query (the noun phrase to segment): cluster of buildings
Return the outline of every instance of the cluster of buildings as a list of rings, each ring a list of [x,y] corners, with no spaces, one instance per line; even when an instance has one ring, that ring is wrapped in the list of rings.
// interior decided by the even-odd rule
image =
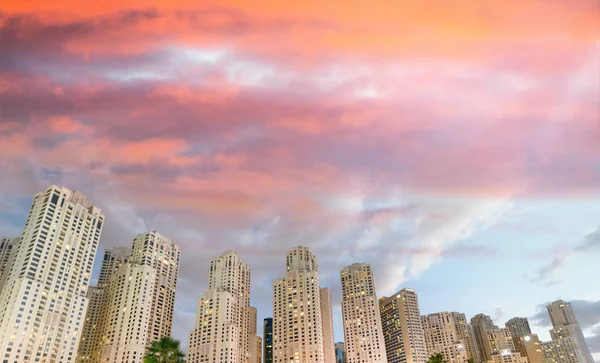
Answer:
[[[378,298],[372,267],[366,263],[355,263],[340,270],[342,318],[345,342],[335,343],[330,289],[320,285],[318,260],[308,247],[298,246],[287,252],[285,269],[272,285],[272,317],[264,319],[262,338],[257,331],[257,310],[250,305],[251,269],[235,251],[227,251],[210,261],[208,288],[198,300],[194,328],[189,334],[189,345],[186,361],[192,363],[427,363],[431,355],[441,353],[447,363],[594,363],[572,308],[568,303],[559,300],[547,306],[553,327],[550,342],[543,342],[531,331],[527,318],[513,318],[500,329],[488,315],[480,314],[470,319],[458,312],[442,312],[421,316],[417,294],[411,289],[403,289],[390,296]],[[90,287],[92,269],[104,221],[103,213],[80,193],[63,187],[52,186],[35,196],[21,237],[1,239],[0,246],[0,363],[44,362],[49,363],[142,363],[148,343],[172,334],[175,296],[181,256],[179,246],[155,231],[140,234],[133,239],[131,247],[116,247],[104,251],[97,285]]]

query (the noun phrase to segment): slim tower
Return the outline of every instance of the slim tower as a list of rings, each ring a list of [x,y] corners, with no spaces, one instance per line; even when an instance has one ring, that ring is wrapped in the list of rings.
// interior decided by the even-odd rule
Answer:
[[[471,326],[468,322],[465,315],[466,314],[455,312],[452,313],[456,326],[458,338],[464,343],[467,353],[468,358],[472,359],[474,363],[481,363],[481,358],[478,346],[475,339],[473,330]]]
[[[424,333],[417,295],[413,289],[402,289],[397,293],[390,297],[385,297],[379,300],[379,305],[388,361],[390,363],[424,363],[428,360],[426,343]]]
[[[104,218],[99,208],[90,203],[83,194],[64,187],[51,186],[45,191],[35,195],[20,241],[9,268],[5,272],[5,282],[0,295],[0,351],[4,354],[3,359],[9,362],[75,362],[88,302],[87,293],[94,259],[100,237]]]
[[[471,325],[473,329],[474,333],[475,339],[476,344],[479,350],[479,355],[481,358],[481,360],[485,362],[492,358],[486,355],[485,346],[487,340],[487,336],[486,331],[493,329],[498,329],[498,326],[494,325],[493,320],[487,315],[483,314],[479,314],[471,318]]]
[[[16,250],[17,245],[21,237],[2,237],[0,241],[0,292],[2,289],[2,277],[5,271],[9,266],[9,261],[11,260],[11,256],[13,256],[12,252]]]
[[[264,363],[273,363],[273,318],[269,317],[264,319],[263,324],[263,329],[264,347],[263,351]]]
[[[569,352],[569,356],[572,356],[571,352],[573,352],[576,360],[582,363],[595,363],[581,329],[572,307],[569,303],[559,300],[547,305],[547,309],[554,328],[550,332],[552,340],[546,347],[545,352],[548,361],[553,363],[561,357],[560,351]]]
[[[324,350],[323,327],[318,269],[316,258],[308,247],[299,246],[286,253],[286,271],[284,276],[280,279],[273,281],[273,359],[275,363],[325,363]]]
[[[342,300],[342,315],[344,330],[344,340],[346,347],[346,359],[347,363],[372,362],[387,362],[386,350],[375,287],[375,283],[371,266],[366,263],[355,263],[341,270]]]
[[[191,332],[189,336],[189,349],[187,361],[191,363],[247,363],[250,359],[251,353],[249,337],[257,335],[250,330],[256,330],[256,310],[250,307],[250,268],[236,252],[228,251],[220,256],[211,260],[208,289],[198,300],[195,328]],[[254,318],[254,323],[249,322]]]

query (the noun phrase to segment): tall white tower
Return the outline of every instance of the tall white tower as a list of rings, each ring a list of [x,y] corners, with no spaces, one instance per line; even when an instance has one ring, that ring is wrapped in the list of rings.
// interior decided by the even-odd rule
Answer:
[[[1,292],[5,279],[3,279],[4,273],[10,266],[14,257],[17,247],[20,237],[2,237],[0,240],[0,292]]]
[[[3,359],[10,362],[75,362],[88,302],[87,293],[93,264],[104,220],[100,209],[91,204],[83,194],[64,187],[51,186],[46,191],[36,194],[12,263],[6,272],[5,284],[0,295],[0,351],[4,354]]]
[[[356,263],[341,270],[342,302],[342,314],[344,330],[344,342],[346,346],[346,363],[379,362],[387,363],[387,358],[384,338],[382,328],[377,296],[376,295],[373,273],[370,265],[366,263]]]
[[[286,253],[286,274],[280,279],[273,281],[273,363],[325,363],[322,313],[321,308],[318,266],[316,258],[308,247],[299,246]]]
[[[189,349],[187,361],[193,363],[245,363],[256,357],[251,357],[250,336],[256,337],[256,310],[250,308],[250,268],[236,252],[228,251],[211,261],[208,290],[198,300],[195,329],[190,332],[189,339]],[[254,348],[254,352],[257,342],[253,340]]]

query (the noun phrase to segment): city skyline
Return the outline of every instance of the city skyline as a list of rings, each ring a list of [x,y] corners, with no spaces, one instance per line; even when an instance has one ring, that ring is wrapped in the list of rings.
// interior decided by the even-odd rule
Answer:
[[[127,261],[131,252],[131,249],[123,246],[116,246],[102,250],[98,249],[95,257],[94,264],[95,267],[91,279],[90,289],[94,289],[94,284],[106,283],[109,275],[106,275],[106,271],[117,271],[116,267]],[[563,300],[558,300],[549,305],[545,305],[545,307],[548,311],[548,320],[553,324],[559,326],[573,323],[578,324],[573,314],[573,310],[571,304],[567,304],[569,309],[551,313],[550,308],[556,304],[560,304],[562,310]],[[511,332],[513,332],[513,339],[515,339],[515,333],[522,338],[525,336],[535,337],[536,340],[539,332],[543,337],[545,332],[539,331],[531,331],[527,318],[521,317],[514,317],[506,321],[506,326],[507,328],[511,327]],[[474,324],[474,319],[479,318],[486,327],[485,329],[491,329],[488,333],[497,332],[500,334],[505,334],[500,331],[509,331],[509,329],[499,329],[498,324],[500,324],[496,319],[492,319],[487,315],[480,313],[472,318],[470,323]],[[81,197],[73,197],[76,198],[80,198],[81,202],[89,206],[85,196],[78,191],[71,191],[64,187],[59,187],[52,185],[45,190],[65,190],[75,194],[73,195],[81,195]],[[144,236],[152,236],[157,235],[157,237],[153,237],[151,238],[166,239],[156,232],[146,232],[134,237],[134,247],[137,240],[139,245],[144,240]],[[356,268],[364,266],[370,271],[371,268],[369,264],[364,262],[356,262],[351,266],[345,267],[342,272],[351,267]],[[16,243],[21,236],[14,236],[12,237],[2,236],[3,243]],[[114,265],[115,262],[108,262],[106,257],[111,255],[115,253],[117,257],[116,261],[117,265]],[[446,313],[445,311],[426,314],[421,314],[417,313],[417,316],[421,316],[426,317]],[[262,317],[258,316],[256,312],[256,308],[250,308],[255,310],[254,316],[256,316],[257,320],[256,324],[264,318],[271,317],[273,314]],[[237,253],[230,250],[225,250],[221,256],[222,257],[231,254],[238,256]],[[543,339],[544,343],[541,345],[557,344],[552,337],[553,340]],[[329,287],[324,288],[319,288],[321,297],[323,299],[323,289],[327,291],[327,296],[329,296]],[[343,328],[341,333],[336,329],[334,329],[336,338],[340,335],[343,337]],[[371,277],[370,286],[374,289],[374,284],[373,277]],[[304,249],[309,247],[296,246],[292,250],[299,248]],[[338,320],[340,317],[333,315],[333,321]],[[337,341],[344,341],[343,339],[333,339],[332,342]],[[8,260],[8,255],[4,254],[4,260]],[[181,339],[185,346],[188,341]],[[558,331],[555,329],[551,330],[551,334],[557,334],[552,332]],[[485,355],[485,349],[482,347],[482,354]],[[258,333],[260,333],[255,325],[254,329]],[[539,314],[533,317],[528,317],[534,319],[539,316]],[[289,265],[292,260],[287,260]],[[407,290],[412,293],[412,288]],[[477,329],[476,328],[474,338],[476,338],[476,333]],[[561,336],[560,329],[558,335]],[[580,339],[580,335],[575,337]],[[513,351],[517,351],[513,346]],[[142,258],[141,254],[137,257]],[[580,332],[573,334],[582,334]],[[37,193],[41,195],[43,192]],[[103,219],[103,223],[107,222]],[[169,245],[171,242],[167,240]],[[290,258],[288,251],[288,259]],[[104,259],[100,257],[104,255]],[[382,298],[381,302],[386,298]],[[516,340],[514,344],[518,344]],[[217,259],[213,258],[211,261]],[[561,320],[557,321],[557,319],[563,319]],[[568,334],[571,336],[572,332]],[[312,266],[307,269],[313,268]],[[317,264],[315,261],[313,264]],[[211,276],[211,282],[213,279]]]

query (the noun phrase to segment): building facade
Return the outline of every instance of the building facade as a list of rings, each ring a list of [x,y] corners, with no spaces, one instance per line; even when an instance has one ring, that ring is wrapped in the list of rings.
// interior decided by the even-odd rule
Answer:
[[[442,354],[446,363],[467,363],[468,355],[465,344],[460,338],[458,332],[459,323],[456,322],[452,313],[446,312],[442,312],[427,315],[422,317],[423,325],[428,353],[428,357],[438,353]]]
[[[105,297],[104,290],[110,277],[114,273],[122,266],[128,262],[131,254],[131,249],[124,247],[117,247],[105,250],[103,256],[97,286],[89,288],[87,295],[89,302],[82,333],[82,336],[78,350],[77,362],[97,362],[100,358],[100,352],[94,350],[97,343],[98,334],[101,334],[99,327]]]
[[[331,300],[331,296],[329,288],[320,288],[320,299],[322,316],[323,328],[324,359],[325,363],[335,363],[335,346],[334,335],[333,318]]]
[[[335,349],[336,363],[346,363],[346,356],[345,343],[343,342],[339,342],[335,344]]]
[[[527,357],[529,363],[545,363],[545,360],[542,343],[537,335],[533,334],[529,334],[527,335],[523,335],[518,337],[519,342],[516,346],[518,351],[520,346],[522,350],[518,352],[524,357]]]
[[[547,305],[547,308],[553,327],[550,333],[552,340],[556,344],[551,344],[548,346],[555,349],[549,349],[548,357],[552,359],[556,356],[553,352],[569,352],[574,351],[577,358],[581,363],[593,363],[594,361],[580,326],[575,316],[575,313],[570,303],[559,300]],[[567,347],[570,343],[573,347]],[[563,341],[560,339],[566,339]]]
[[[117,268],[111,263],[106,264],[106,271],[112,271],[103,287],[103,295],[92,351],[90,355],[90,362],[118,362],[141,363],[147,345],[151,342],[171,335],[176,288],[180,263],[180,249],[177,245],[156,231],[150,231],[134,237],[130,259]]]
[[[341,269],[342,301],[342,316],[344,331],[344,340],[346,351],[346,363],[373,362],[387,362],[387,358],[377,297],[375,287],[375,282],[371,266],[366,263],[356,263]]]
[[[456,312],[452,313],[456,326],[457,334],[459,339],[464,343],[468,358],[473,360],[474,363],[482,363],[479,348],[477,345],[472,327],[468,322],[465,314]]]
[[[264,319],[263,324],[263,347],[264,345],[263,351],[264,363],[273,363],[273,318],[269,317]]]
[[[497,329],[499,328],[494,324],[492,319],[488,315],[482,314],[476,314],[471,320],[471,324],[475,338],[475,342],[478,348],[481,361],[485,362],[491,359],[491,357],[487,355],[486,356],[485,345],[487,341],[487,337],[486,330]]]
[[[5,272],[4,283],[0,297],[0,352],[4,353],[3,361],[24,363],[33,362],[64,363],[75,362],[88,303],[87,293],[96,252],[104,220],[101,210],[89,202],[83,194],[64,187],[51,186],[45,191],[35,195],[20,241],[10,264]]]
[[[505,326],[509,329],[516,350],[524,356],[527,354],[524,344],[525,341],[523,337],[531,335],[531,330],[527,318],[515,317],[506,322]]]
[[[3,281],[2,277],[9,264],[11,260],[11,256],[13,256],[13,251],[16,251],[16,248],[21,237],[2,237],[0,240],[0,293],[3,285]]]
[[[424,363],[428,361],[427,349],[418,300],[417,295],[413,289],[403,289],[392,296],[383,298],[379,300],[379,305],[381,317],[382,327],[386,347],[387,359],[389,363]]]
[[[249,337],[256,337],[256,310],[250,307],[250,268],[236,252],[226,251],[220,256],[211,260],[208,289],[198,300],[195,328],[191,332],[189,336],[189,348],[187,362],[194,363],[243,363],[250,362],[252,352],[256,350],[257,342]],[[256,359],[256,351],[253,358]],[[252,342],[253,348],[249,347]]]
[[[316,258],[308,247],[299,246],[286,253],[286,271],[283,278],[273,281],[273,357],[274,363],[325,363],[324,353],[323,324],[320,298],[321,294],[319,282],[318,266]]]

